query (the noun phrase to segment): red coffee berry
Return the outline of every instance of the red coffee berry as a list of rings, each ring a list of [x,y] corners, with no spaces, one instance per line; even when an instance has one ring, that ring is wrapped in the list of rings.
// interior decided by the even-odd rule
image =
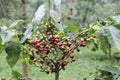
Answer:
[[[35,46],[35,47],[39,48],[40,47],[40,43],[36,43]]]
[[[73,53],[72,55],[71,53],[70,58],[73,59],[74,57]]]
[[[48,54],[48,51],[46,50],[43,51],[44,54]]]
[[[57,35],[53,38],[58,39],[60,39],[60,37],[61,36]]]
[[[35,45],[37,42],[38,41],[34,40],[31,42]]]
[[[36,43],[40,43],[42,41],[40,40],[36,40]]]
[[[66,48],[62,45],[61,47],[60,45],[60,49],[63,50]]]
[[[67,61],[63,61],[61,65],[63,67],[67,65]]]
[[[53,45],[57,45],[57,42],[56,41],[52,42],[55,44]]]
[[[86,41],[82,41],[80,45],[83,47],[87,46],[86,45]]]
[[[69,48],[72,44],[72,42],[70,40],[68,43]]]
[[[39,54],[40,50],[37,49],[36,52],[36,54]]]
[[[68,54],[67,50],[63,50],[63,52],[64,54]]]
[[[62,46],[62,43],[60,42],[56,44],[58,45],[56,46]]]

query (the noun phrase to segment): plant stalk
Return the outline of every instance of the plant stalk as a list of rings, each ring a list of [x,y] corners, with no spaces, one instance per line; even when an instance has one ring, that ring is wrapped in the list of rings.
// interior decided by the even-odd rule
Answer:
[[[56,62],[55,65],[55,80],[59,80],[59,70],[60,72],[59,67],[60,67],[59,63]]]
[[[59,71],[56,71],[55,74],[55,80],[59,80]]]

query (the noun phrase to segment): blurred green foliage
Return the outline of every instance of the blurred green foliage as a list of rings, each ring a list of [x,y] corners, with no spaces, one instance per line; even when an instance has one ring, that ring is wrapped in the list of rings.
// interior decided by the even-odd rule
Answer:
[[[120,5],[120,1],[118,0],[73,0],[73,2],[70,1],[72,0],[62,0],[62,7],[61,5],[62,9],[62,21],[67,25],[73,25],[73,24],[79,27],[88,27],[90,23],[94,22],[98,20],[104,19],[104,18],[109,16],[113,14],[115,12],[119,11],[120,9],[119,10]],[[7,14],[9,18],[9,19],[14,20],[21,19],[22,17],[22,7],[21,0],[0,0],[0,19],[5,18],[7,18]],[[26,0],[27,19],[32,19],[34,13],[40,4],[41,5],[43,3],[48,2],[45,0]],[[73,8],[73,15],[70,15],[70,9]],[[66,17],[68,18],[63,18]]]

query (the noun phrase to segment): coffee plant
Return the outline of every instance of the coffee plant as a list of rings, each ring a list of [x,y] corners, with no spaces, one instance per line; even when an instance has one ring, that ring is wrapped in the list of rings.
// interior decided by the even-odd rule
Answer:
[[[55,80],[59,80],[59,73],[61,70],[65,70],[65,68],[67,65],[68,64],[76,61],[74,54],[74,51],[80,51],[79,47],[85,47],[87,43],[87,41],[89,37],[87,34],[87,32],[91,29],[87,29],[81,30],[79,33],[79,29],[76,27],[63,26],[60,15],[60,9],[61,1],[62,0],[58,1],[55,0],[55,2],[52,6],[51,1],[52,0],[48,0],[48,4],[47,5],[45,4],[41,5],[35,13],[34,17],[33,17],[32,21],[24,20],[18,20],[14,22],[8,27],[4,27],[0,28],[0,37],[1,35],[0,46],[1,44],[0,50],[6,49],[5,50],[7,54],[6,58],[7,62],[11,68],[13,76],[12,78],[19,78],[23,77],[21,74],[13,69],[14,65],[16,64],[19,59],[19,58],[22,54],[23,59],[27,59],[29,63],[33,63],[36,67],[40,68],[40,70],[48,74],[53,73],[55,73]],[[21,28],[21,26],[26,26],[26,30],[23,34],[24,28]],[[56,7],[56,9],[54,11],[51,7],[55,5]]]
[[[69,38],[62,30],[62,32],[56,29],[54,23],[51,21],[47,21],[49,22],[42,22],[44,23],[40,26],[44,26],[43,30],[38,28],[34,34],[33,32],[33,36],[37,39],[28,39],[25,44],[24,46],[28,46],[25,48],[23,48],[23,51],[27,51],[24,53],[29,53],[30,57],[30,58],[35,66],[42,69],[40,70],[47,73],[47,74],[51,73],[55,73],[55,80],[58,80],[59,78],[59,71],[63,69],[64,70],[65,70],[65,66],[68,66],[66,65],[72,62],[75,62],[75,58],[73,53],[74,53],[75,49],[76,51],[80,51],[79,48],[80,47],[85,47],[87,42],[88,36],[83,37],[83,40],[80,40],[82,41],[75,39],[84,33],[77,34],[75,37],[71,38]]]
[[[106,57],[111,58],[112,52],[112,47],[116,47],[118,50],[119,52],[120,47],[119,49],[120,45],[119,47],[120,42],[119,44],[120,40],[119,37],[120,29],[119,31],[120,27],[119,18],[120,17],[119,13],[118,13],[114,14],[114,15],[107,18],[103,20],[99,21],[96,22],[91,25],[91,27],[95,30],[93,42],[94,44],[94,48],[92,49],[93,51],[99,49],[100,49],[104,52]]]
[[[65,70],[66,66],[71,63],[76,61],[74,53],[76,51],[80,52],[80,47],[86,47],[87,43],[92,42],[93,42],[95,46],[93,50],[101,48],[100,49],[107,55],[105,56],[111,57],[111,49],[112,45],[116,45],[119,51],[120,49],[120,41],[119,37],[120,31],[119,13],[104,20],[98,21],[90,25],[90,27],[86,28],[79,28],[75,26],[67,26],[62,24],[61,11],[61,0],[48,0],[48,3],[40,5],[36,12],[35,13],[33,18],[32,21],[26,20],[18,20],[9,25],[1,27],[0,28],[0,52],[1,54],[4,49],[7,55],[6,58],[7,62],[11,68],[13,77],[12,78],[12,79],[16,79],[24,77],[20,74],[20,73],[14,70],[14,67],[18,60],[19,60],[20,56],[29,63],[35,65],[35,67],[39,68],[41,71],[46,73],[47,74],[54,73],[55,75],[55,80],[59,80],[59,74],[61,70]],[[104,77],[103,75],[101,79]],[[103,71],[102,74],[104,74]]]

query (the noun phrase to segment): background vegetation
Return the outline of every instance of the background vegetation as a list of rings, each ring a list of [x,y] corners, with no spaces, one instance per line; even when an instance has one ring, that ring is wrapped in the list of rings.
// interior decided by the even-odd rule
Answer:
[[[111,44],[112,42],[120,44],[119,43],[120,40],[118,35],[117,39],[114,34],[112,35],[113,40],[108,35],[111,32],[106,32],[108,33],[107,35],[104,30],[99,33],[99,29],[98,32],[94,33],[91,38],[93,38],[89,45],[88,44],[86,48],[80,48],[80,52],[75,52],[76,62],[74,63],[69,64],[69,66],[67,66],[65,71],[61,71],[60,74],[60,80],[81,80],[85,79],[90,80],[97,78],[101,78],[100,74],[99,77],[94,73],[99,72],[99,70],[95,69],[101,66],[112,66],[116,67],[120,74],[119,67],[120,69],[119,58],[120,60],[119,51],[115,46],[112,46],[116,44]],[[120,0],[62,0],[61,9],[61,21],[64,26],[70,26],[79,28],[79,31],[89,28],[90,28],[91,25],[96,28],[96,26],[100,28],[106,26],[114,26],[118,29],[120,29],[119,23],[116,23],[117,21],[119,22]],[[0,0],[0,29],[4,28],[4,26],[10,26],[12,22],[19,20],[27,20],[31,21],[33,17],[35,12],[41,4],[47,4],[47,0]],[[43,73],[40,70],[33,65],[28,65],[28,77],[34,80],[53,80],[54,78],[53,74],[47,75]],[[0,53],[0,78],[3,79],[5,78],[9,80],[13,75],[11,74],[11,70],[8,64],[7,65],[6,56],[7,56],[5,50]],[[13,69],[19,72],[22,73],[22,64],[23,60],[21,56],[19,60],[17,63]],[[116,70],[107,69],[109,70],[104,70],[107,72],[113,72]],[[24,31],[24,29],[20,27],[27,24],[24,24],[18,28],[16,28]],[[117,11],[118,15],[117,18],[112,17],[114,16]],[[56,10],[56,6],[55,6],[50,7]],[[0,50],[2,49],[1,42],[0,44]],[[112,55],[104,55],[107,54],[109,53]],[[118,30],[116,34],[118,33],[119,34],[119,30]],[[53,1],[51,0],[51,4],[52,4]],[[115,31],[110,31],[113,33]],[[115,80],[120,80],[119,78]],[[118,45],[117,48],[119,48],[120,49]],[[118,52],[118,54],[114,53]],[[111,80],[113,80],[112,77]],[[103,37],[100,36],[102,35]]]

